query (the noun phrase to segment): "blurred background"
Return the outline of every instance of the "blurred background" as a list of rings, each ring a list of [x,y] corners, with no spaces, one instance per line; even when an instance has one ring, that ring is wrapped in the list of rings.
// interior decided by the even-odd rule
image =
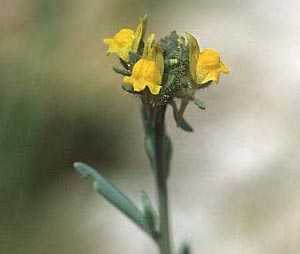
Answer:
[[[248,253],[265,254],[300,253],[300,173],[299,169],[300,125],[300,33],[299,0],[265,0],[261,1],[221,0],[184,1],[90,0],[1,0],[0,5],[0,252],[8,254],[42,254],[147,253],[158,253],[152,241],[127,219],[94,192],[89,181],[80,180],[72,167],[73,161],[83,161],[101,169],[102,174],[127,193],[134,201],[139,202],[140,190],[147,190],[154,201],[152,177],[143,149],[143,135],[137,99],[121,90],[122,78],[112,71],[111,66],[119,64],[115,56],[106,57],[107,48],[102,42],[103,37],[112,37],[122,27],[135,28],[140,16],[148,12],[149,18],[148,33],[155,32],[158,38],[176,30],[181,33],[189,31],[199,39],[200,46],[216,48],[222,54],[222,59],[232,70],[230,75],[222,76],[219,86],[214,85],[197,94],[204,101],[208,110],[201,112],[192,105],[188,107],[186,118],[194,128],[194,133],[186,133],[177,128],[169,111],[167,123],[174,149],[171,176],[169,180],[171,214],[174,245],[177,249],[183,240],[191,244],[193,253],[228,254]]]

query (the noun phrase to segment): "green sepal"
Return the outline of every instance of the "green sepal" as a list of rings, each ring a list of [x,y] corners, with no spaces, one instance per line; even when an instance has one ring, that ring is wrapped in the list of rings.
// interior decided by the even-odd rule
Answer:
[[[152,205],[148,195],[145,191],[142,191],[141,196],[142,203],[143,207],[145,221],[146,221],[149,229],[149,233],[150,231],[151,233],[154,238],[156,234],[157,236],[157,215]]]
[[[170,102],[171,105],[173,109],[173,112],[174,118],[177,124],[177,126],[184,130],[188,132],[192,132],[193,130],[192,128],[187,122],[180,114],[176,104],[174,100]]]
[[[154,43],[153,48],[153,49],[155,52],[155,61],[160,71],[161,75],[163,75],[164,71],[164,62],[163,53],[161,48],[159,44],[158,43]]]
[[[196,89],[200,90],[201,89],[207,88],[208,87],[212,84],[214,83],[211,81],[209,81],[203,84],[196,84]]]
[[[128,55],[129,54],[130,63],[134,64],[135,63],[142,57],[138,54],[134,52],[130,51],[129,51]]]
[[[193,96],[190,97],[191,100],[199,109],[204,110],[206,109],[204,103],[204,102],[197,98]]]
[[[124,76],[130,76],[131,74],[132,73],[128,70],[121,69],[114,67],[112,67],[115,72]]]
[[[170,54],[169,54],[170,52],[172,56],[171,57],[173,57],[172,53],[176,52],[178,48],[178,34],[174,31],[168,36],[167,36],[161,40],[161,45],[163,49],[163,51],[166,51],[170,57]]]
[[[140,21],[135,31],[135,36],[134,34],[135,39],[132,47],[134,52],[137,52],[139,48],[140,44],[140,43],[143,39],[146,31],[148,18],[146,14],[144,16],[140,18]]]
[[[152,49],[155,37],[155,34],[154,33],[150,34],[147,38],[144,46],[144,49],[143,53],[142,58],[146,59],[153,60],[153,49]]]
[[[119,59],[119,60],[121,64],[123,67],[124,68],[127,70],[129,70],[129,63],[120,58]]]
[[[102,195],[108,201],[117,208],[137,225],[146,232],[150,234],[151,233],[145,220],[144,215],[134,204],[131,200],[127,197],[118,189],[109,182],[94,169],[88,165],[81,162],[75,162],[74,167],[77,171],[82,177],[87,177],[91,178],[94,182],[94,187],[96,191]]]
[[[200,51],[200,49],[196,38],[192,35],[188,33],[186,33],[189,49],[189,65],[190,73],[194,81],[197,83],[196,70],[197,63]]]
[[[132,85],[124,84],[123,83],[122,87],[124,91],[134,94],[138,94],[139,92],[134,91],[134,89]]]

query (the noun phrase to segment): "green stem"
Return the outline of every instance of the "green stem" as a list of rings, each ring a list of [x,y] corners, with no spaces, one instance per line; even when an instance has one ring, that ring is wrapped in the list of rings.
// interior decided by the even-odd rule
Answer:
[[[156,172],[155,173],[156,182],[158,199],[159,213],[159,237],[158,242],[161,254],[171,254],[170,237],[169,229],[168,206],[167,180],[166,170],[164,167],[164,143],[165,129],[164,125],[166,106],[159,106],[158,109],[155,121],[154,129],[155,143]]]

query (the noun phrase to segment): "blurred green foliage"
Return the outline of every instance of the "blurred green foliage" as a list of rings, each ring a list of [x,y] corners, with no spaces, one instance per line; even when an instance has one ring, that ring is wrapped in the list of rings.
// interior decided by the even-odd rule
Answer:
[[[56,1],[48,0],[36,0],[34,1],[4,1],[0,14],[4,22],[0,48],[0,201],[0,249],[12,247],[16,239],[22,240],[23,228],[28,232],[37,209],[42,209],[44,195],[50,185],[58,179],[67,175],[73,174],[72,163],[77,160],[107,164],[108,168],[119,163],[118,158],[121,153],[124,137],[118,133],[118,124],[109,110],[103,110],[107,103],[105,90],[99,85],[108,78],[99,76],[99,62],[85,63],[82,54],[93,54],[94,59],[99,58],[97,52],[92,52],[93,48],[87,50],[88,45],[83,45],[82,33],[74,36],[74,17],[72,13],[75,9],[73,1],[63,0]],[[100,27],[100,20],[95,19],[91,21],[91,33]],[[16,253],[12,248],[8,253]],[[113,141],[110,137],[116,137]]]

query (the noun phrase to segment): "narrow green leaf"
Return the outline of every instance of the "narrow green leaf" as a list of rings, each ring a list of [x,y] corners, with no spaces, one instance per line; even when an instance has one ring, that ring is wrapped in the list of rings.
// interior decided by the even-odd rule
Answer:
[[[146,107],[147,106],[147,102],[144,102],[142,99],[141,104],[141,112],[143,123],[145,134],[145,138],[144,143],[146,154],[150,163],[151,169],[155,172],[156,165],[155,154],[155,150],[154,131],[154,127],[151,120],[150,114]]]
[[[206,109],[204,103],[204,102],[197,98],[193,96],[190,97],[193,103],[200,109],[205,110]]]
[[[173,113],[175,121],[176,121],[177,125],[178,126],[184,130],[188,132],[192,132],[193,130],[192,128],[180,114],[178,110],[177,106],[174,100],[170,102],[171,105],[173,109]]]
[[[146,107],[147,106],[147,102],[144,102],[142,99],[141,107],[141,111],[143,122],[144,129],[147,137],[147,135],[149,135],[154,137],[154,127],[151,120],[150,114]]]
[[[135,206],[131,200],[123,194],[123,193],[110,183],[94,169],[86,164],[79,162],[74,162],[74,166],[78,173],[83,177],[90,177],[94,182],[94,186],[96,191],[101,194],[112,204],[135,223],[142,229],[146,232],[150,234],[149,229],[144,217],[143,213]]]
[[[145,150],[150,163],[151,168],[155,175],[156,165],[155,141],[154,134],[154,128],[149,115],[143,103],[142,105],[142,110],[143,122],[146,135],[145,136]],[[172,147],[171,142],[169,137],[165,135],[163,140],[164,144],[164,154],[163,158],[164,168],[166,171],[166,177],[168,177],[170,169],[170,162],[172,151]]]
[[[155,152],[155,142],[152,135],[146,135],[145,138],[145,150],[150,163],[151,169],[155,172],[156,165]]]
[[[170,164],[172,153],[172,146],[170,138],[166,135],[164,137],[164,165],[166,179],[170,174]]]
[[[148,195],[145,191],[142,191],[141,196],[141,198],[144,210],[144,216],[146,220],[149,230],[152,234],[154,237],[157,233],[157,215],[155,211],[154,210]]]

